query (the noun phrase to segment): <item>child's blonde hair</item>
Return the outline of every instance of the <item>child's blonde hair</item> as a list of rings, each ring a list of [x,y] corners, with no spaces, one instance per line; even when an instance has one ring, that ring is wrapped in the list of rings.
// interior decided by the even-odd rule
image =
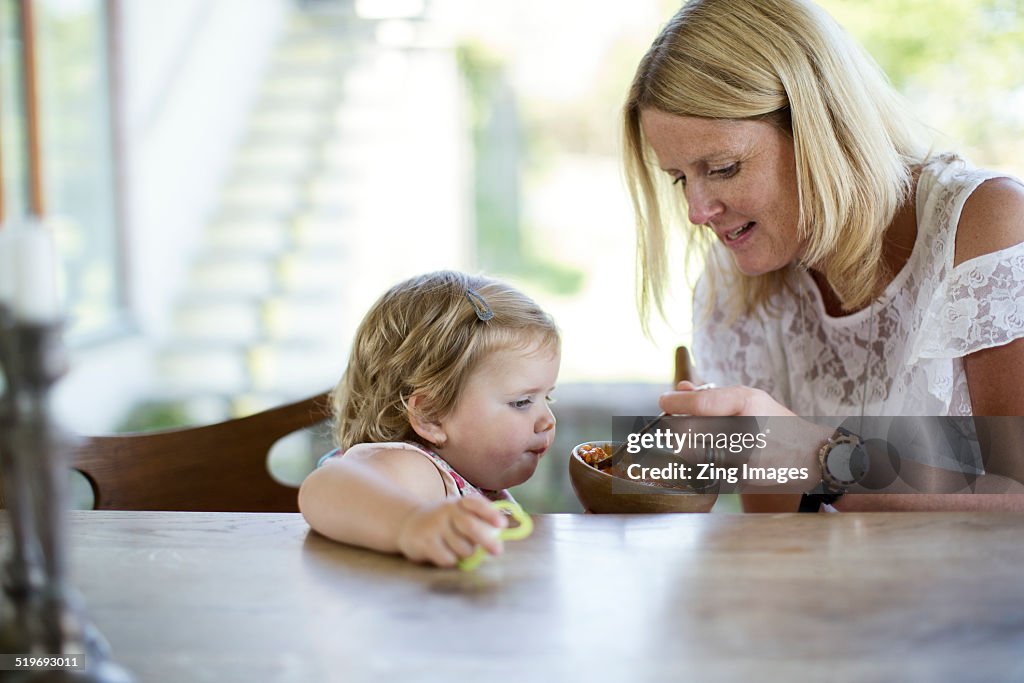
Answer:
[[[392,287],[371,308],[357,330],[346,371],[332,394],[336,437],[342,450],[363,442],[418,440],[409,420],[409,398],[418,395],[418,416],[430,420],[443,417],[453,409],[469,375],[487,355],[495,351],[531,347],[560,349],[560,336],[552,318],[531,299],[508,284],[492,279],[453,271],[439,271],[410,278]]]

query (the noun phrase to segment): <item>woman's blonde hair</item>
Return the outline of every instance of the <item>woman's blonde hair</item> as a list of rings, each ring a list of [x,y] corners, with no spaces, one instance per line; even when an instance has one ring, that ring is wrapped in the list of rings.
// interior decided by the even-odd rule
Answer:
[[[657,162],[643,137],[639,116],[647,108],[675,115],[719,119],[767,120],[791,135],[795,154],[800,237],[807,243],[801,262],[822,272],[847,310],[865,306],[886,274],[880,258],[884,232],[912,191],[912,171],[925,157],[919,128],[878,66],[823,10],[807,0],[691,0],[670,20],[640,62],[624,106],[624,165],[637,220],[638,304],[645,324],[654,308],[664,317],[663,301],[667,280],[668,236],[661,210],[672,187],[658,177]],[[783,287],[785,270],[754,277],[743,276],[708,231],[689,229],[686,238],[690,247],[702,247],[717,265],[706,268],[712,296],[728,282],[732,314],[750,313]]]
[[[416,409],[421,417],[430,420],[445,416],[453,409],[469,375],[487,355],[497,350],[539,348],[560,349],[560,336],[551,316],[520,291],[500,281],[453,271],[440,271],[413,277],[394,286],[375,303],[358,327],[345,373],[332,393],[336,437],[342,450],[363,442],[418,440],[409,420],[409,398],[419,396]]]

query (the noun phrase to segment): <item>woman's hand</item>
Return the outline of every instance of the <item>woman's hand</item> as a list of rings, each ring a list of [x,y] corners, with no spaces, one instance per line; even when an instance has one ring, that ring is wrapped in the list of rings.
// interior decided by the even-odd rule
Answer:
[[[662,395],[658,403],[666,413],[710,417],[738,416],[758,417],[757,424],[766,444],[764,448],[755,448],[742,457],[742,462],[727,458],[727,465],[738,468],[744,463],[753,468],[774,468],[777,472],[784,468],[788,474],[795,470],[805,472],[807,477],[798,477],[794,474],[783,483],[777,483],[771,479],[743,481],[741,488],[747,491],[770,490],[774,492],[799,493],[813,488],[822,479],[817,455],[820,448],[832,436],[833,430],[801,419],[762,390],[742,386],[697,388],[692,382],[679,382],[676,390]]]
[[[692,382],[684,381],[678,384],[675,391],[664,393],[659,400],[659,405],[663,411],[671,415],[718,416],[753,416],[758,417],[781,416],[794,416],[794,413],[776,401],[768,394],[761,390],[739,385],[721,388],[711,387],[698,389]]]
[[[468,495],[457,499],[448,498],[438,503],[430,503],[419,507],[405,519],[400,529],[397,543],[399,551],[410,560],[417,562],[427,562],[442,567],[454,567],[459,560],[471,555],[479,544],[491,555],[499,555],[503,550],[503,543],[497,536],[497,531],[508,526],[506,515],[480,495]]]

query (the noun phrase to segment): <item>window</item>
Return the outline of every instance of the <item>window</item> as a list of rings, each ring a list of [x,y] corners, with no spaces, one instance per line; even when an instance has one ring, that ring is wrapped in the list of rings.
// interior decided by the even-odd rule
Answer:
[[[63,263],[62,291],[70,322],[69,337],[73,343],[111,331],[122,309],[121,267],[119,258],[108,51],[108,4],[100,0],[0,0],[2,17],[2,119],[3,143],[2,162],[4,222],[13,223],[39,213],[56,235]],[[30,131],[33,121],[38,132],[37,143],[31,140]],[[25,60],[27,50],[35,59]]]
[[[28,214],[29,194],[27,140],[23,73],[24,69],[19,6],[16,0],[0,0],[0,167],[2,183],[2,194],[0,204],[3,208],[0,216],[6,221],[17,219]]]

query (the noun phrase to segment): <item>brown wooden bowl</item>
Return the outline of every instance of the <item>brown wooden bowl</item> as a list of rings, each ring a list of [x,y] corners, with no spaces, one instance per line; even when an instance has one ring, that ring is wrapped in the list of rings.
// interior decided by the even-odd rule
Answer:
[[[577,498],[589,513],[652,513],[675,512],[708,512],[714,505],[718,496],[717,492],[696,493],[678,488],[620,477],[587,464],[579,455],[578,450],[585,445],[604,446],[610,453],[616,444],[602,441],[593,441],[580,444],[573,448],[569,461],[569,477]]]

